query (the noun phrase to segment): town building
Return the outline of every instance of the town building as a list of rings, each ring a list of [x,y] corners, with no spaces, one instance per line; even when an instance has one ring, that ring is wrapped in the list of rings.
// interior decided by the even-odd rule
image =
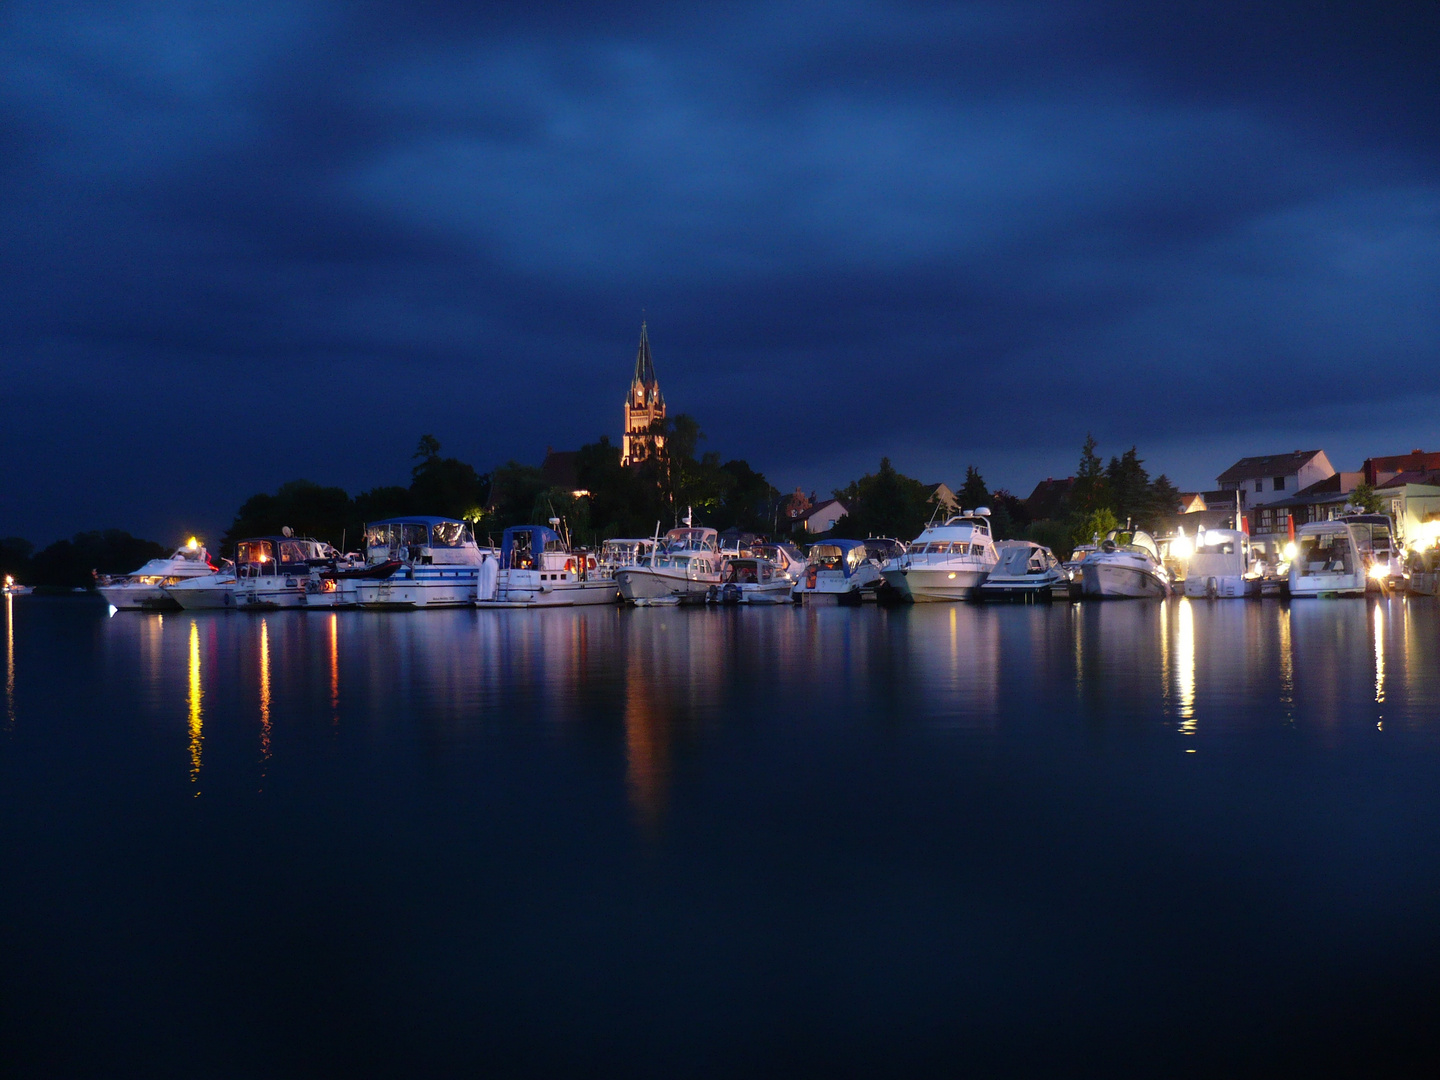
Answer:
[[[1222,492],[1239,492],[1242,510],[1289,498],[1305,488],[1337,473],[1323,450],[1298,450],[1290,453],[1243,458],[1219,475],[1216,482]],[[1208,506],[1217,507],[1218,500],[1211,500],[1206,492]]]
[[[664,437],[656,428],[666,417],[666,407],[654,370],[646,324],[642,321],[639,345],[631,384],[624,411],[624,432],[622,440],[622,465],[638,465],[663,451]]]
[[[1440,471],[1440,452],[1426,453],[1418,448],[1405,455],[1367,458],[1363,463],[1361,471],[1364,476],[1365,482],[1377,487],[1388,482],[1402,473],[1430,473]]]
[[[848,513],[847,509],[839,500],[829,499],[812,506],[796,519],[792,528],[797,530],[802,529],[810,535],[828,533],[839,519]]]
[[[1028,498],[1024,499],[1024,506],[1032,521],[1055,520],[1064,516],[1068,499],[1075,483],[1075,476],[1058,479],[1050,477],[1038,483]]]
[[[1397,536],[1405,543],[1428,547],[1440,534],[1440,469],[1432,471],[1408,471],[1397,474],[1373,489],[1379,500],[1381,512],[1389,515],[1394,522]]]

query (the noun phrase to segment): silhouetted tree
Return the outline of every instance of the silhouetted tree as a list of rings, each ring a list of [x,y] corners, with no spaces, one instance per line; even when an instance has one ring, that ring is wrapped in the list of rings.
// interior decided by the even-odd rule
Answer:
[[[1102,460],[1096,452],[1097,444],[1093,434],[1087,433],[1075,479],[1069,498],[1071,512],[1084,516],[1097,509],[1111,506],[1111,501]]]
[[[966,478],[960,490],[957,494],[962,508],[969,509],[987,505],[990,501],[991,497],[983,478],[976,467],[972,465],[967,467]]]
[[[125,574],[137,569],[150,559],[168,557],[174,550],[154,542],[137,538],[121,530],[111,529],[77,534],[73,539],[56,542],[34,556],[29,570],[31,584],[64,588],[89,587],[93,585],[92,570],[104,574]]]
[[[294,480],[283,485],[273,494],[258,494],[250,497],[240,508],[222,540],[222,552],[233,553],[235,542],[247,537],[278,534],[285,527],[291,527],[297,535],[314,537],[338,546],[344,536],[347,540],[355,537],[359,523],[351,500],[343,488],[325,487],[306,480]]]

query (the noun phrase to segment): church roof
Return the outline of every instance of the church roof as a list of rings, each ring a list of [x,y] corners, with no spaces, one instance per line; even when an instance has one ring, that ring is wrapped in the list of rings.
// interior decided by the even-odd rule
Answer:
[[[642,327],[635,365],[635,369],[632,385],[639,385],[647,387],[657,386],[657,380],[654,370],[646,323],[642,321]]]

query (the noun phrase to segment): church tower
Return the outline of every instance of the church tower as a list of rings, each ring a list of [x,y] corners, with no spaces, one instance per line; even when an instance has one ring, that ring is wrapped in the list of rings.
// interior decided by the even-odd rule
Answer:
[[[652,434],[651,427],[657,421],[663,421],[666,415],[665,403],[655,375],[646,326],[643,320],[632,382],[625,406],[625,423],[622,447],[622,465],[638,464],[654,456],[663,446],[663,436]]]

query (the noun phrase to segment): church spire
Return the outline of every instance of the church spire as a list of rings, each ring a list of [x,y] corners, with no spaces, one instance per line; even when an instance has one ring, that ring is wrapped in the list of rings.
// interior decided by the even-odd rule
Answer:
[[[655,373],[646,323],[643,319],[631,387],[625,404],[625,424],[622,442],[622,463],[637,464],[657,454],[663,448],[664,437],[655,426],[664,421],[666,414],[665,404]]]

